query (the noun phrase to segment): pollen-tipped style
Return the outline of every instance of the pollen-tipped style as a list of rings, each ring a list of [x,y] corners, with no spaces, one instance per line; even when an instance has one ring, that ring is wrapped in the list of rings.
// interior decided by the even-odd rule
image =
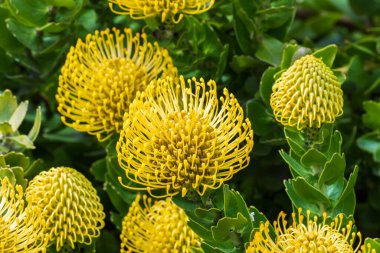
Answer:
[[[93,239],[100,235],[100,231],[104,226],[104,220],[105,216],[102,205],[95,189],[89,180],[80,173],[74,169],[66,167],[51,168],[49,171],[43,171],[31,181],[26,191],[26,198],[29,204],[39,208],[39,214],[45,221],[44,233],[49,237],[51,244],[55,243],[58,252],[62,247],[74,249],[76,243],[86,244],[88,245],[92,243]]]
[[[144,19],[155,16],[160,15],[162,22],[170,20],[174,23],[180,22],[184,14],[191,14],[189,15],[199,14],[208,11],[214,4],[215,0],[109,0],[109,4],[111,9],[114,13],[120,14],[124,14],[128,15],[133,19]],[[117,5],[116,9],[114,5]]]
[[[131,206],[128,213],[124,218],[122,223],[121,244],[121,253],[140,253],[167,252],[190,253],[190,247],[200,247],[200,239],[187,225],[188,219],[184,211],[175,205],[170,198],[154,202],[144,194],[142,200],[139,194]]]
[[[7,177],[0,179],[0,252],[5,253],[29,253],[46,252],[46,246],[48,242],[48,238],[43,234],[44,221],[40,216],[37,209],[30,205],[27,205],[24,199],[22,186],[18,185],[12,185]]]
[[[58,104],[58,110],[62,116],[61,118],[64,123],[78,131],[96,135],[99,141],[103,141],[122,130],[123,116],[138,91],[143,91],[150,82],[160,77],[171,76],[177,76],[177,69],[173,66],[171,58],[166,50],[158,46],[147,41],[147,35],[143,33],[133,35],[131,29],[126,29],[122,32],[114,28],[112,31],[108,29],[87,35],[85,41],[79,39],[76,45],[70,49],[59,78],[59,85],[56,97]]]
[[[324,253],[354,253],[359,252],[360,245],[362,240],[360,232],[354,232],[352,220],[343,226],[343,214],[341,214],[331,221],[327,223],[327,217],[325,212],[321,221],[318,221],[318,217],[310,217],[310,211],[307,211],[307,215],[305,218],[301,213],[302,210],[299,210],[299,214],[292,213],[292,222],[288,223],[284,212],[280,213],[277,220],[273,225],[275,238],[271,238],[271,231],[269,221],[261,224],[259,230],[254,234],[253,239],[247,249],[246,253],[284,253],[293,252]]]
[[[154,81],[147,87],[146,91],[138,94],[130,107],[130,111],[125,116],[125,122],[117,146],[119,164],[126,172],[127,178],[136,183],[140,184],[140,186],[129,184],[123,186],[132,189],[145,189],[154,197],[153,190],[162,190],[155,196],[162,197],[180,194],[184,197],[187,193],[203,195],[208,188],[215,189],[221,186],[223,182],[232,178],[234,174],[248,165],[253,144],[253,132],[250,121],[244,118],[243,110],[236,98],[225,89],[222,96],[218,100],[215,82],[194,79],[185,81],[182,76],[176,80],[169,78]]]
[[[270,103],[276,120],[285,126],[296,126],[299,131],[305,128],[320,128],[323,123],[333,123],[337,117],[343,113],[343,93],[338,80],[331,69],[324,64],[322,60],[312,55],[306,55],[298,60],[287,70],[277,80],[272,88],[273,92],[270,99]]]

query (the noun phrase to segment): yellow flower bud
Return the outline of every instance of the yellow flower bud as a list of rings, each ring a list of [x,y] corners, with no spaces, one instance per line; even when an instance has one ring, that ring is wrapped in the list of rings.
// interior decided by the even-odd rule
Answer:
[[[152,203],[152,200],[145,195],[143,197],[143,204],[141,204],[141,198],[139,194],[131,206],[128,213],[123,220],[121,237],[121,253],[138,253],[167,252],[190,253],[190,247],[200,247],[200,239],[187,225],[188,219],[184,211],[175,205],[170,198]]]
[[[320,128],[323,123],[331,123],[335,122],[335,118],[339,116],[343,113],[343,92],[341,89],[339,81],[330,68],[325,65],[322,60],[312,55],[308,55],[299,59],[287,70],[283,72],[272,88],[273,92],[270,99],[270,103],[276,120],[285,126],[296,126],[298,130],[315,127]]]
[[[55,243],[58,252],[64,245],[75,249],[75,243],[91,244],[93,239],[100,235],[100,231],[104,226],[104,220],[105,216],[100,199],[90,181],[85,178],[82,174],[71,168],[63,167],[59,167],[42,172],[33,179],[26,190],[26,199],[30,205],[38,207],[42,218],[44,219],[46,224],[44,229],[44,233],[49,236],[51,243]]]

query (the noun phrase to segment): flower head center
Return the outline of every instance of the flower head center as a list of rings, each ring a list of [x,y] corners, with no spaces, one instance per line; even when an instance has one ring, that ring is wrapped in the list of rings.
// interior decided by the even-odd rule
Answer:
[[[211,126],[209,121],[194,111],[188,112],[184,111],[169,113],[167,117],[164,121],[162,129],[165,129],[160,138],[154,138],[154,148],[161,151],[159,156],[167,155],[167,161],[168,165],[164,169],[168,179],[174,178],[174,183],[179,187],[190,187],[194,182],[198,183],[207,177],[211,176],[214,172],[208,169],[208,165],[215,153],[216,133],[215,129]]]
[[[146,86],[145,82],[147,74],[143,67],[135,64],[132,60],[124,58],[118,58],[114,59],[106,59],[95,68],[99,70],[92,78],[93,85],[98,84],[96,90],[93,94],[93,99],[86,104],[89,111],[102,116],[104,128],[111,126],[115,127],[116,132],[121,132],[124,112],[128,110],[128,106],[132,101],[138,91],[142,91]]]

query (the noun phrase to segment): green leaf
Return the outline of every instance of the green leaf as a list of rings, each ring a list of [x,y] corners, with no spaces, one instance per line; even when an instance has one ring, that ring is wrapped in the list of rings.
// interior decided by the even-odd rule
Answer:
[[[307,181],[311,181],[313,178],[313,172],[309,169],[302,166],[298,161],[293,158],[283,150],[279,150],[280,154],[284,160],[289,166],[289,167],[291,170],[294,177],[301,176],[307,180]]]
[[[313,170],[315,174],[319,174],[321,172],[324,165],[327,161],[327,157],[322,153],[316,149],[314,148],[310,148],[301,158],[301,163],[304,167],[313,169]]]
[[[106,191],[111,201],[113,206],[115,207],[118,212],[122,214],[126,214],[128,210],[129,206],[129,205],[124,199],[122,196],[122,192],[113,184],[110,181],[110,179],[108,175],[106,175],[105,183],[104,184],[104,188]],[[133,198],[132,196],[131,199]]]
[[[271,132],[276,126],[276,125],[273,118],[266,112],[266,108],[258,101],[254,99],[252,99],[247,101],[246,106],[246,112],[248,117],[252,124],[253,129],[254,129],[256,134],[261,135],[265,135]]]
[[[344,173],[346,166],[345,158],[344,155],[341,155],[337,153],[333,155],[332,159],[327,162],[326,163],[320,176],[318,182],[318,184],[320,188],[325,184],[329,185],[334,183],[334,182],[340,178],[344,177]]]
[[[112,233],[107,230],[103,229],[101,233],[100,234],[99,238],[96,239],[95,244],[96,248],[96,252],[118,253],[120,252],[120,245],[119,240],[114,237],[119,236],[114,234],[116,233]]]
[[[246,70],[253,67],[255,64],[255,59],[252,57],[248,55],[234,55],[232,61],[230,65],[233,70],[237,73],[241,73]]]
[[[28,134],[28,138],[32,141],[35,141],[37,138],[40,130],[41,124],[41,109],[39,106],[36,111],[36,114],[33,125],[31,129]]]
[[[17,109],[17,100],[15,96],[14,97],[12,93],[10,90],[6,90],[1,94],[0,95],[0,123],[4,122],[8,122],[11,117],[16,109]]]
[[[378,238],[373,238],[375,239],[370,238],[366,238],[363,245],[366,247],[366,251],[363,252],[373,252],[369,250],[375,250],[375,252],[380,252],[380,239]],[[368,248],[368,245],[370,245],[370,248]]]
[[[11,169],[6,167],[7,168],[0,168],[0,179],[8,178],[11,184],[14,185],[16,184],[16,178],[12,170]]]
[[[204,251],[200,248],[194,247],[190,247],[190,253],[204,253]]]
[[[280,72],[280,67],[268,67],[262,75],[260,83],[260,95],[262,99],[266,104],[268,107],[270,104],[270,97],[272,93],[272,87],[275,82],[274,76],[279,70]]]
[[[282,57],[282,53],[284,46],[284,44],[280,41],[272,37],[268,36],[264,36],[255,54],[256,57],[262,61],[274,66],[279,66],[281,63]]]
[[[75,7],[75,5],[76,5],[74,0],[44,0],[47,4],[52,5],[58,7],[65,7],[69,9],[71,9]]]
[[[251,218],[253,225],[254,231],[258,230],[259,229],[261,224],[266,222],[267,220],[266,216],[256,208],[252,206],[250,206],[249,209]],[[270,226],[270,229],[273,233],[274,231],[274,230],[272,226]]]
[[[17,52],[18,52],[22,50],[22,46],[13,36],[6,27],[6,23],[5,20],[9,18],[10,15],[8,10],[1,8],[0,9],[0,35],[1,33],[0,40],[0,48],[4,48],[6,51]]]
[[[379,154],[380,148],[380,143],[379,134],[376,130],[375,132],[371,132],[366,134],[362,136],[357,139],[357,144],[359,148],[372,154],[373,156],[374,161],[379,162],[380,162],[380,158],[378,154]]]
[[[36,26],[43,26],[47,22],[49,11],[49,6],[45,4],[42,0],[34,0],[33,2],[26,0],[4,0],[7,6],[13,17],[17,19],[20,22],[26,25],[31,27]]]
[[[17,108],[14,112],[9,120],[9,122],[12,127],[13,132],[17,131],[19,127],[24,119],[25,118],[28,107],[28,101],[24,101],[19,104]]]
[[[230,234],[233,232],[238,232],[243,229],[246,223],[247,223],[247,219],[240,213],[237,213],[237,218],[225,217],[219,220],[216,226],[211,227],[212,234],[214,239],[219,242],[222,242],[229,239]]]
[[[229,50],[229,46],[230,45],[226,44],[223,49],[224,50],[220,53],[220,57],[218,62],[217,69],[215,75],[215,81],[218,81],[222,75],[227,65],[228,55]]]
[[[37,50],[39,46],[39,44],[37,36],[37,31],[33,28],[28,27],[19,22],[16,19],[10,18],[6,20],[7,27],[14,37],[22,44],[28,48],[32,50]]]
[[[303,135],[293,127],[285,127],[284,130],[285,136],[292,153],[295,153],[298,157],[302,157],[306,151],[305,142]]]
[[[124,216],[120,214],[114,212],[110,212],[110,218],[111,222],[115,225],[118,230],[121,231],[122,229],[122,223]],[[127,210],[125,210],[124,213],[129,211]]]
[[[325,47],[314,52],[313,54],[316,58],[320,58],[328,67],[332,67],[337,51],[337,46],[333,44],[334,45],[329,45]]]
[[[101,159],[95,162],[94,162],[90,168],[91,173],[93,174],[96,180],[103,182],[105,181],[105,176],[107,172],[107,166],[106,159]]]
[[[10,152],[4,155],[0,155],[3,157],[6,164],[12,167],[20,167],[24,169],[25,170],[29,167],[30,161],[29,157],[25,156],[23,153],[17,152]]]
[[[274,7],[261,10],[257,12],[257,18],[261,19],[262,27],[263,30],[267,30],[280,27],[287,23],[288,23],[289,19],[293,18],[295,12],[295,8],[283,5],[283,6]]]
[[[363,104],[364,109],[366,112],[363,116],[363,124],[369,128],[373,129],[374,130],[380,129],[380,116],[379,118],[380,112],[380,104],[379,102],[371,101],[364,101]]]
[[[312,214],[318,215],[325,210],[331,206],[329,199],[321,192],[317,189],[311,185],[302,177],[297,177],[299,178],[287,180],[284,182],[286,189],[286,191],[291,200],[293,204],[296,208],[301,208],[304,210],[310,210]]]
[[[343,192],[338,200],[334,204],[334,213],[336,214],[340,213],[344,213],[347,215],[353,215],[355,210],[356,202],[354,187],[357,179],[358,174],[358,170],[359,170],[357,166],[355,166],[354,170],[351,174],[347,183],[346,187],[345,187]]]
[[[205,253],[225,253],[225,252],[220,250],[215,247],[213,247],[210,245],[204,242],[203,241],[201,246],[204,252]]]
[[[120,201],[124,202],[129,205],[131,205],[135,199],[138,192],[129,190],[121,185],[118,178],[122,178],[122,182],[124,183],[128,182],[127,178],[126,178],[124,170],[120,168],[118,164],[117,157],[112,157],[106,156],[106,164],[107,172],[105,180],[105,187],[108,193],[113,192],[112,194],[116,195],[122,200],[116,200],[116,198],[113,200],[120,202]],[[123,214],[125,212],[125,208],[123,209],[118,209],[119,212]],[[119,206],[124,206],[124,204],[119,204]],[[110,189],[110,191],[107,190]]]
[[[255,34],[255,28],[256,30],[255,24],[246,11],[241,5],[243,1],[239,0],[234,0],[233,4],[234,10],[234,20],[233,18],[234,24],[234,29],[236,36],[237,41],[242,51],[246,54],[250,55],[253,53],[254,43],[252,42]]]
[[[301,47],[296,44],[289,44],[285,45],[282,57],[281,65],[281,69],[286,69],[290,67],[293,63],[293,57],[295,53],[300,48],[298,47]]]
[[[198,235],[204,240],[209,242],[213,242],[214,240],[212,233],[209,227],[210,226],[204,226],[198,222],[194,219],[191,219],[189,216],[189,220],[187,224],[191,229],[193,231]]]
[[[29,138],[27,135],[18,135],[20,136],[16,136],[8,137],[4,138],[4,140],[14,142],[19,148],[24,149],[34,149],[35,147],[33,143]]]

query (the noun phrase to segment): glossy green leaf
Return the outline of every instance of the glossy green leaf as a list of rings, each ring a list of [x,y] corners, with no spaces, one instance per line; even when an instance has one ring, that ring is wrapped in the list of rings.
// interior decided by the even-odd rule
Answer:
[[[231,64],[230,64],[232,69],[237,73],[240,73],[248,69],[253,67],[255,63],[255,59],[252,57],[248,55],[235,55],[232,60]]]
[[[227,44],[226,44],[223,49],[224,50],[220,53],[220,57],[218,62],[217,69],[215,75],[215,81],[218,81],[222,75],[225,69],[226,69],[228,58],[229,49],[229,45]]]
[[[268,114],[266,110],[267,110],[258,100],[252,99],[246,102],[246,112],[252,124],[253,129],[254,129],[256,134],[261,135],[265,135],[271,132],[276,126],[276,125],[273,118]]]
[[[380,158],[378,155],[378,154],[380,150],[380,143],[379,134],[376,130],[375,132],[371,132],[366,134],[362,136],[357,139],[357,144],[359,148],[372,154],[373,156],[374,161],[379,162],[380,162]]]
[[[212,234],[214,239],[219,242],[222,242],[228,239],[231,233],[236,232],[238,232],[243,229],[246,223],[247,223],[247,219],[240,213],[237,213],[237,218],[225,217],[219,220],[216,226],[211,227]]]
[[[322,60],[328,67],[332,67],[337,51],[337,46],[333,44],[334,45],[329,45],[325,47],[314,52],[313,55],[318,58],[322,59]]]
[[[0,123],[4,122],[8,122],[11,117],[16,109],[17,109],[17,100],[15,96],[14,97],[12,93],[10,90],[6,90],[1,94],[0,95]]]
[[[270,97],[272,93],[272,87],[275,82],[274,75],[276,73],[280,70],[280,67],[268,67],[263,74],[261,78],[260,85],[260,95],[262,99],[266,104],[268,107],[270,104]]]
[[[75,7],[75,0],[44,0],[47,4],[52,5],[58,7],[65,7],[70,9]]]
[[[284,48],[283,54],[282,57],[281,65],[281,69],[286,69],[290,67],[293,63],[293,57],[295,53],[299,48],[300,47],[296,44],[286,44]]]
[[[12,16],[25,25],[32,27],[35,26],[40,26],[44,25],[47,21],[49,12],[49,6],[41,0],[36,0],[32,2],[25,0],[5,0],[6,4],[7,4],[8,8],[12,14]]]
[[[12,129],[14,132],[18,130],[19,127],[25,118],[28,107],[28,101],[24,101],[19,104],[17,108],[14,112],[9,120],[9,122],[12,127]]]
[[[37,138],[40,130],[41,124],[41,109],[39,106],[36,111],[36,113],[33,125],[31,129],[28,134],[28,138],[32,141],[35,141]]]
[[[11,18],[10,18],[6,20],[7,27],[14,37],[22,44],[31,50],[37,50],[39,47],[39,42],[37,36],[37,31],[33,28],[24,25],[20,22],[15,19]]]
[[[318,214],[325,209],[331,206],[329,199],[321,192],[317,189],[308,183],[304,178],[298,177],[298,178],[284,181],[286,189],[288,195],[292,201],[293,205],[297,208],[301,208],[304,210],[310,210],[314,214]]]
[[[363,104],[364,109],[366,112],[363,116],[363,122],[365,126],[374,130],[380,130],[380,116],[379,118],[380,112],[380,104],[379,102],[371,101],[364,101]]]
[[[4,51],[18,52],[22,49],[22,45],[15,38],[10,32],[7,28],[5,20],[9,18],[10,14],[8,10],[6,9],[0,8],[0,35],[1,33],[0,40],[0,48],[4,48],[6,50]]]
[[[298,157],[302,157],[307,150],[305,146],[305,141],[303,135],[298,131],[294,128],[290,127],[285,127],[284,130],[285,136],[292,153],[295,153]]]
[[[254,37],[255,33],[256,26],[255,24],[246,11],[246,9],[240,5],[241,0],[234,0],[234,29],[236,36],[237,41],[242,51],[246,54],[250,55],[254,52],[253,51],[254,46],[252,41]]]
[[[256,57],[262,61],[267,63],[273,66],[279,66],[281,63],[282,57],[282,53],[284,46],[284,44],[280,41],[274,38],[269,36],[265,36],[260,43],[260,44],[255,54]]]
[[[107,172],[107,166],[106,159],[101,159],[93,163],[90,169],[91,173],[93,174],[96,180],[103,182],[105,181],[105,176]]]
[[[24,169],[25,170],[29,167],[30,163],[30,158],[26,156],[22,153],[18,152],[9,152],[9,153],[2,155],[0,155],[1,156],[3,157],[6,164],[12,167],[20,167]]]
[[[334,213],[338,214],[339,213],[344,213],[347,215],[353,215],[355,210],[356,202],[354,187],[355,186],[358,174],[358,170],[359,170],[357,166],[355,166],[354,170],[351,174],[342,194],[341,195],[339,199],[334,203]]]
[[[327,157],[322,153],[316,149],[315,148],[311,148],[307,150],[307,151],[301,158],[301,164],[307,168],[309,168],[313,170],[314,174],[320,174],[324,165],[327,161]]]
[[[346,166],[345,158],[344,155],[336,154],[334,154],[331,160],[327,161],[319,178],[318,183],[319,187],[321,188],[323,184],[327,184],[328,185],[332,184],[337,180],[340,178],[344,177],[344,173]]]
[[[301,176],[306,179],[306,180],[311,181],[313,177],[313,172],[309,169],[303,166],[296,160],[283,150],[279,150],[280,154],[284,160],[289,166],[289,167],[291,170],[294,177]]]
[[[21,149],[34,149],[35,147],[33,143],[29,138],[27,135],[20,135],[16,136],[8,137],[4,138],[4,140],[10,141],[14,143]]]
[[[375,250],[375,252],[380,252],[380,239],[378,238],[366,238],[363,245],[364,245],[366,248],[369,244],[371,250]],[[368,250],[365,252],[372,252],[367,248],[366,249]]]

